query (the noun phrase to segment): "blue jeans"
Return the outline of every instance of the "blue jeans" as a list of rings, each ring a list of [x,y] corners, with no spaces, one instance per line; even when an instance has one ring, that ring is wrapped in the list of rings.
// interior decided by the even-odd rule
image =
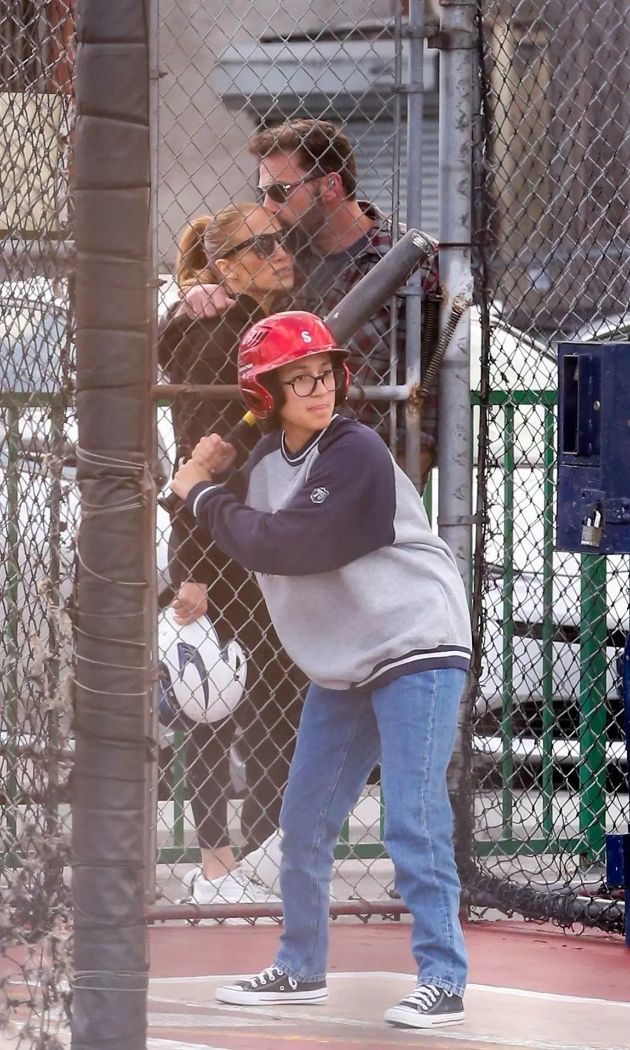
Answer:
[[[452,816],[445,774],[454,745],[459,704],[466,673],[455,668],[412,673],[374,690],[331,691],[312,685],[307,694],[279,822],[284,832],[280,877],[284,907],[284,930],[275,963],[290,976],[301,980],[321,979],[326,975],[328,955],[329,892],[335,848],[343,822],[357,800],[372,769],[380,759],[385,812],[384,841],[395,868],[396,886],[413,917],[412,948],[421,980],[462,996],[467,974],[466,953],[458,914],[460,889],[452,842]]]

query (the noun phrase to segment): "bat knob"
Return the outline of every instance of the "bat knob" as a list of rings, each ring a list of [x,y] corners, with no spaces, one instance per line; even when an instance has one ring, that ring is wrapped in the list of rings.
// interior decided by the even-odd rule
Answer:
[[[183,502],[174,492],[170,492],[167,496],[157,498],[157,503],[171,515],[175,514],[179,508],[181,508]]]

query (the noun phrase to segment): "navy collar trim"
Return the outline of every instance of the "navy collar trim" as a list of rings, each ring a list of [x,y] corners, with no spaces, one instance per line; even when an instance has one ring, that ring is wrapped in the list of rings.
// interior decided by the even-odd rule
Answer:
[[[335,413],[327,427],[313,435],[313,436],[298,452],[291,454],[286,447],[284,431],[282,432],[280,446],[282,455],[285,461],[292,465],[296,465],[302,462],[313,448],[315,447],[331,427],[335,420],[339,418],[338,413]]]

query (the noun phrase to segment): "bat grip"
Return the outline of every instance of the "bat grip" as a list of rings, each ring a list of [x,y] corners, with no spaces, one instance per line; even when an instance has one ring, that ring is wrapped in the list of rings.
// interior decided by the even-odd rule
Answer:
[[[256,422],[255,418],[251,412],[247,412],[227,433],[224,438],[224,442],[235,445],[245,435]],[[184,501],[172,491],[167,496],[158,498],[158,504],[172,515],[184,506]]]

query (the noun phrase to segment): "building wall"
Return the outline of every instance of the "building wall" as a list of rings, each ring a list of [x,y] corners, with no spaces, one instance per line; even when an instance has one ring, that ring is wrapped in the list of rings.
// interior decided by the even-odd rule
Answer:
[[[494,101],[494,170],[495,232],[498,257],[499,297],[505,301],[513,322],[526,328],[534,322],[540,328],[568,330],[595,313],[611,314],[626,311],[630,258],[630,183],[628,179],[630,103],[630,23],[616,0],[520,0],[517,20],[507,0],[487,1],[487,31],[493,55],[491,78]]]
[[[160,79],[158,229],[160,266],[173,263],[176,240],[188,217],[220,208],[230,199],[251,197],[254,185],[254,164],[245,147],[255,124],[252,115],[227,109],[217,94],[213,80],[214,69],[229,48],[249,48],[265,35],[303,33],[392,18],[395,0],[373,0],[367,6],[363,0],[295,0],[281,5],[277,0],[212,0],[203,4],[196,0],[161,0],[159,53]]]
[[[609,313],[625,308],[630,254],[628,164],[630,160],[627,130],[630,117],[630,23],[615,0],[484,0],[487,32],[494,58],[490,74],[495,110],[493,198],[497,289],[515,323],[555,329],[555,325],[576,322],[598,310]],[[363,120],[373,121],[393,110],[393,95],[378,74],[378,33],[369,35],[369,25],[393,19],[396,0],[293,0],[161,0],[160,67],[166,75],[160,82],[159,246],[162,265],[173,263],[176,240],[189,216],[218,209],[229,200],[251,198],[255,184],[254,164],[247,152],[248,137],[275,93],[284,95],[279,111],[288,114],[308,89],[312,112],[338,111],[347,116],[357,100]],[[237,77],[233,56],[258,51],[244,94],[257,92],[257,72],[269,82],[248,108],[233,91],[229,109],[217,94],[216,65],[222,63],[224,93],[226,69]],[[277,60],[261,64],[261,39],[293,37],[290,47],[275,43]],[[322,33],[340,30],[336,61],[325,60]],[[340,98],[353,64],[365,83],[354,86],[348,100]],[[363,63],[350,54],[360,34],[373,53]],[[341,27],[361,27],[352,44],[342,39]],[[298,61],[295,55],[309,56],[311,88]],[[440,16],[434,0],[425,9],[429,21]],[[327,87],[316,99],[317,75]],[[437,97],[432,100],[434,121]]]

